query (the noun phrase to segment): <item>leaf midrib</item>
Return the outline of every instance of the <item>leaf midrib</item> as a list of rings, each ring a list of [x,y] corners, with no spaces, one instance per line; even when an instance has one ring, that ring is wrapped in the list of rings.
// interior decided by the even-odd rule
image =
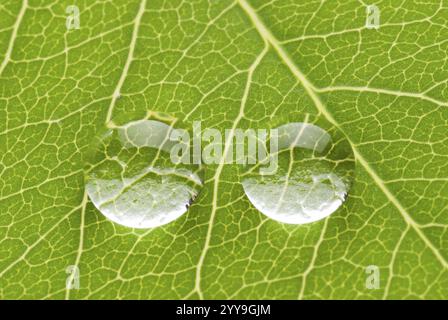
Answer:
[[[22,4],[15,23],[14,24],[12,33],[5,56],[0,66],[0,76],[1,76],[7,65],[10,59],[14,45],[15,41],[17,37],[18,30],[20,26],[28,6],[28,0],[22,0]]]

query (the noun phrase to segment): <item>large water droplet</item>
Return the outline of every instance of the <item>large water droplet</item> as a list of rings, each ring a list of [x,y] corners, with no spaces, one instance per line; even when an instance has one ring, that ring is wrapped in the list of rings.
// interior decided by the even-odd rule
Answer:
[[[168,123],[152,119],[146,119],[126,123],[122,125],[111,124],[107,130],[97,138],[88,162],[85,178],[86,188],[89,197],[97,209],[109,219],[121,225],[134,228],[152,228],[166,224],[176,219],[185,213],[192,202],[197,196],[202,185],[201,170],[199,166],[184,164],[174,164],[170,156],[171,149],[178,141],[170,141],[170,135],[174,129],[174,122]]]
[[[308,118],[303,122],[289,123],[278,127],[278,151],[277,170],[272,174],[262,174],[260,170],[260,163],[253,167],[243,176],[242,183],[245,193],[253,205],[261,212],[272,219],[281,222],[291,224],[304,224],[320,220],[335,212],[345,201],[353,179],[355,163],[352,149],[350,144],[341,132],[326,122],[317,118],[312,121]]]

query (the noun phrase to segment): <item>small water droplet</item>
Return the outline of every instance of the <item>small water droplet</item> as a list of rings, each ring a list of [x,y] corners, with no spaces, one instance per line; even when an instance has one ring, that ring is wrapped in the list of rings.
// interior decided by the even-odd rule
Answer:
[[[99,211],[109,219],[121,225],[133,228],[152,228],[166,224],[178,218],[186,212],[198,194],[202,185],[202,169],[199,165],[179,164],[174,164],[170,157],[170,151],[176,142],[170,140],[170,135],[174,127],[174,123],[167,123],[158,119],[144,119],[118,125],[111,121],[108,129],[98,137],[93,145],[86,168],[85,180],[88,196]]]
[[[261,212],[272,219],[281,222],[291,224],[303,224],[321,220],[336,211],[346,199],[353,180],[355,164],[353,151],[349,142],[339,130],[324,120],[317,118],[311,120],[308,115],[303,122],[288,123],[277,128],[278,144],[277,160],[278,166],[276,171],[271,175],[260,174],[260,164],[253,166],[243,175],[242,182],[245,193],[252,204]]]

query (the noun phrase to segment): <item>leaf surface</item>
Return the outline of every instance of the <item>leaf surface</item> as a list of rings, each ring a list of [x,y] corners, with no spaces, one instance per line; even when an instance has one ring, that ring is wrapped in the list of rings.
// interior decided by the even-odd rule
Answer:
[[[120,298],[124,299],[205,298],[281,299],[360,298],[373,299],[448,298],[448,40],[448,2],[432,0],[376,3],[382,12],[380,29],[365,29],[366,7],[361,1],[256,1],[252,0],[224,1],[76,1],[81,13],[80,30],[66,29],[66,7],[74,3],[25,0],[1,2],[0,10],[0,299],[39,298],[66,299]],[[319,114],[348,136],[356,158],[356,181],[345,204],[327,219],[305,226],[282,225],[260,214],[245,197],[239,180],[241,167],[221,165],[207,167],[205,185],[199,198],[184,216],[165,227],[141,231],[124,228],[105,219],[88,200],[83,186],[83,161],[92,138],[112,117],[139,114],[143,117],[147,110],[161,111],[182,119],[187,124],[200,119],[204,126],[216,128],[269,128],[283,120],[295,121],[306,113]],[[80,290],[65,289],[68,265],[80,266]],[[366,266],[375,265],[380,269],[380,289],[366,289]]]

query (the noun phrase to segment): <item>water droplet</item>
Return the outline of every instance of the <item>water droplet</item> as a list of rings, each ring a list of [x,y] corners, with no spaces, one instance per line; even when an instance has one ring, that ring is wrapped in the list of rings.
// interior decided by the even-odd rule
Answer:
[[[158,118],[133,121],[118,126],[112,122],[107,130],[98,137],[93,145],[87,165],[85,178],[86,188],[89,197],[97,209],[109,219],[121,225],[133,228],[151,228],[167,224],[184,214],[197,196],[202,185],[202,169],[199,165],[179,164],[174,164],[170,156],[171,149],[178,141],[170,141],[170,135],[174,130],[174,122],[162,121]]]
[[[304,224],[320,220],[328,216],[337,210],[345,200],[353,180],[355,164],[353,152],[350,144],[341,132],[326,121],[316,118],[311,121],[308,115],[304,122],[288,123],[277,128],[278,153],[271,152],[271,157],[277,155],[278,168],[271,174],[263,174],[260,170],[261,164],[254,165],[243,175],[242,182],[245,193],[252,204],[261,212],[272,219],[281,222],[291,224]]]

